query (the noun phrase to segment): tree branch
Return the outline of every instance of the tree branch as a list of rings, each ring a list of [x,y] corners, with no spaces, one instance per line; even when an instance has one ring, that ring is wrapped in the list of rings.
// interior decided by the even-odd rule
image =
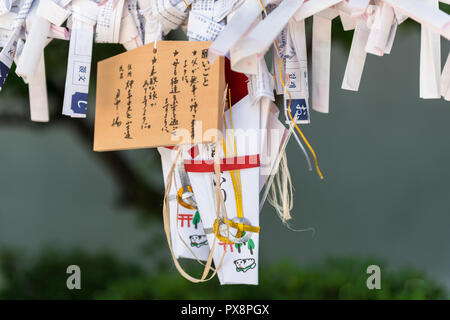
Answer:
[[[135,205],[147,214],[157,215],[162,204],[163,194],[162,190],[158,190],[154,187],[134,169],[132,164],[119,152],[95,152],[96,157],[107,167],[121,190],[119,201],[120,205]],[[23,126],[30,128],[48,129],[60,124],[72,129],[81,140],[81,144],[87,148],[87,152],[92,152],[93,134],[93,129],[85,119],[73,119],[62,116],[57,108],[52,108],[55,110],[50,114],[50,123],[40,123],[31,121],[28,114],[16,112],[12,113],[0,113],[0,125]],[[63,91],[51,81],[48,81],[48,88],[51,93],[53,98],[58,102],[63,101]],[[28,107],[22,104],[22,111]]]

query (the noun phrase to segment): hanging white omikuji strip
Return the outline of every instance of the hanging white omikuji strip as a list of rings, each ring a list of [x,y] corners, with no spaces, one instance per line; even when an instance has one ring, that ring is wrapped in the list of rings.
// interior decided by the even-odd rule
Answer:
[[[232,14],[232,18],[228,16],[227,24],[209,48],[209,52],[208,56],[210,63],[213,63],[216,56],[225,56],[236,44],[244,35],[254,23],[260,15],[262,11],[262,9],[258,1],[246,1]]]
[[[318,13],[342,2],[344,0],[323,0],[319,1],[310,1],[304,2],[302,6],[298,10],[295,14],[294,17],[296,21],[304,20]]]
[[[280,39],[283,44],[278,46],[285,46],[284,55],[285,66],[286,82],[285,84],[290,94],[284,94],[284,105],[286,112],[290,112],[292,117],[296,123],[306,124],[310,122],[309,99],[308,77],[307,60],[305,25],[304,21],[297,21],[291,20],[286,29],[286,40]],[[289,115],[285,114],[286,124],[291,122]]]
[[[186,4],[183,0],[177,0],[173,1],[167,0],[151,0],[151,13],[148,20],[146,20],[146,26],[150,21],[150,25],[148,27],[152,29],[152,36],[147,40],[151,41],[151,39],[156,40],[161,39],[162,35],[166,35],[172,30],[174,30],[180,26],[184,21],[188,15],[188,10]],[[153,18],[155,21],[154,23]]]
[[[97,16],[99,8],[94,2],[87,0],[72,0],[72,25],[69,48],[68,65],[67,70],[63,108],[63,114],[73,117],[86,117],[88,98],[89,82],[94,31],[94,26],[97,21]]]
[[[349,56],[347,62],[344,76],[342,85],[342,89],[350,90],[354,91],[358,91],[360,82],[362,75],[364,67],[367,54],[365,49],[369,35],[370,31],[365,20],[358,18],[357,21],[350,50]]]
[[[0,90],[1,90],[6,79],[13,62],[20,34],[24,23],[30,9],[33,3],[33,0],[25,0],[22,5],[13,23],[12,28],[12,32],[7,42],[0,52]]]
[[[343,28],[344,31],[347,31],[354,30],[356,26],[356,19],[352,18],[350,14],[344,10],[341,10],[339,5],[338,7],[338,5],[334,7],[338,10],[340,18]]]
[[[0,16],[5,14],[9,12],[11,10],[12,4],[13,1],[9,0],[3,0],[1,1],[0,2]]]
[[[188,23],[187,35],[190,41],[211,41],[215,40],[221,31],[223,30],[224,24],[214,20],[214,0],[206,0],[201,2],[197,1],[193,3],[189,14]]]
[[[48,98],[47,93],[46,78],[45,65],[44,52],[42,51],[38,65],[33,77],[28,84],[29,89],[30,111],[30,117],[32,121],[39,122],[47,122],[50,120],[49,117]]]
[[[28,88],[29,93],[30,113],[30,117],[32,121],[39,122],[49,122],[49,112],[45,70],[44,51],[42,50],[40,55],[36,54],[41,57],[33,77],[29,79]],[[17,48],[15,58],[15,62],[21,58],[24,46],[24,40],[19,40]],[[45,45],[49,43],[52,40],[48,38]]]
[[[130,50],[134,49],[143,45],[142,39],[139,33],[138,26],[136,23],[135,19],[130,11],[134,8],[128,5],[128,0],[127,1],[123,8],[123,12],[122,17],[120,30],[119,41],[124,47],[126,50]]]
[[[277,8],[267,15],[267,17],[260,22],[245,36],[236,44],[236,49],[239,53],[239,57],[232,65],[232,69],[235,71],[248,74],[255,74],[257,71],[257,62],[260,57],[264,56],[265,53],[272,44],[279,34],[287,24],[298,8],[303,4],[303,0],[284,0]]]
[[[370,0],[346,0],[342,3],[345,5],[351,10],[351,14],[353,17],[360,16],[364,14],[370,2]]]
[[[329,113],[329,97],[330,75],[331,43],[331,32],[332,20],[338,16],[338,10],[331,8],[329,8],[314,15],[313,20],[312,53],[312,92],[311,105],[314,110],[324,113]]]
[[[440,89],[441,65],[441,52],[440,35],[430,28],[422,24],[421,29],[420,65],[420,97],[424,99],[437,99],[441,98]],[[423,0],[429,5],[438,8],[439,3],[438,0]]]
[[[17,12],[8,11],[0,15],[0,47],[4,47],[8,41],[8,40],[12,33],[13,22],[17,16]]]
[[[103,1],[98,4],[99,8],[99,12],[97,18],[97,22],[95,30],[95,37],[94,41],[98,43],[119,43],[120,41],[121,19],[122,21],[123,9],[125,4],[125,0],[116,0],[112,1]]]
[[[444,68],[442,72],[441,81],[441,94],[445,100],[450,101],[450,54],[449,52]]]
[[[60,26],[64,23],[70,14],[70,12],[64,8],[72,1],[70,0],[63,0],[60,4],[56,3],[51,0],[39,0],[36,12],[31,20],[31,29],[29,30],[21,56],[17,64],[16,73],[23,78],[24,82],[28,83],[34,76],[41,59],[40,54],[43,50],[47,42],[47,38],[50,32],[51,25]],[[33,7],[36,7],[37,1]]]
[[[450,20],[448,14],[431,5],[427,1],[419,0],[382,0],[391,6],[395,9],[423,25],[424,25],[432,29],[448,40],[450,40]]]

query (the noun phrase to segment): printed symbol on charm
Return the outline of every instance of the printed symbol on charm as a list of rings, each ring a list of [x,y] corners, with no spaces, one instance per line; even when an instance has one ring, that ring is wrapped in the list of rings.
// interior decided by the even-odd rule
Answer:
[[[236,271],[239,272],[246,272],[251,269],[253,269],[257,266],[256,265],[255,259],[251,258],[247,258],[249,259],[239,259],[234,261],[234,263],[236,267]]]
[[[255,249],[255,245],[252,239],[249,239],[248,242],[248,246],[247,244],[248,250],[249,250],[251,255],[253,255],[253,249]]]
[[[292,99],[290,108],[290,112],[294,120],[299,121],[305,121],[309,119],[308,110],[307,108],[305,99]],[[287,104],[289,104],[289,100],[286,100]]]
[[[309,120],[308,107],[307,108],[305,99],[292,99],[291,104],[290,110],[292,117],[295,121],[307,121]],[[289,105],[289,100],[290,99],[286,100],[286,105]]]
[[[219,245],[223,246],[223,250],[226,252],[227,251],[227,247],[231,248],[230,249],[230,252],[233,252],[233,243],[231,242],[219,242]]]
[[[189,235],[190,243],[191,247],[195,247],[199,248],[203,246],[208,244],[206,237],[206,235],[191,235],[190,237]]]
[[[223,201],[226,202],[227,198],[227,194],[225,190],[226,189],[221,188],[221,189],[223,196]],[[220,185],[222,188],[222,184],[226,182],[226,181],[225,177],[221,177]],[[214,178],[213,182],[214,186],[216,186],[216,182]]]
[[[178,214],[178,221],[180,221],[180,227],[184,227],[185,226],[185,222],[187,223],[186,227],[189,228],[190,228],[191,224],[191,222],[193,219],[193,214]]]
[[[192,221],[195,227],[196,230],[198,227],[198,223],[202,222],[201,221],[200,215],[198,211],[197,210],[194,216]]]
[[[88,94],[86,93],[79,92],[75,92],[72,96],[71,104],[71,108],[74,113],[81,114],[86,114]]]

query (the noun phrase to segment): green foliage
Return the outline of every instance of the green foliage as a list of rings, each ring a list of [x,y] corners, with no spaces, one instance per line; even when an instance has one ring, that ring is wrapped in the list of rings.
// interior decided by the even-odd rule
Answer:
[[[124,262],[106,253],[94,254],[78,251],[66,253],[51,248],[42,252],[36,259],[28,260],[10,251],[4,251],[0,256],[0,299],[19,299],[442,299],[447,298],[446,290],[420,272],[412,270],[403,270],[391,271],[380,261],[349,258],[330,259],[320,264],[301,268],[288,259],[272,266],[260,265],[260,286],[220,286],[217,279],[202,284],[193,284],[181,277],[173,266],[159,267],[147,272],[133,264]],[[371,264],[379,264],[382,270],[381,290],[368,290],[366,286],[366,267]],[[72,264],[80,265],[82,290],[67,290],[66,285],[66,268]],[[200,275],[200,266],[187,262],[189,272],[194,275]]]
[[[368,290],[366,286],[366,280],[368,276],[365,271],[368,265],[373,262],[353,259],[331,259],[320,265],[304,268],[300,268],[288,260],[283,261],[276,265],[268,268],[260,267],[260,285],[256,287],[240,285],[228,286],[220,286],[217,280],[199,284],[192,284],[182,278],[174,269],[170,272],[164,271],[154,275],[117,282],[95,297],[101,299],[443,299],[447,296],[444,288],[431,281],[420,272],[409,270],[398,271],[394,273],[383,271],[381,290]]]
[[[90,254],[79,250],[75,250],[68,253],[54,249],[47,249],[34,259],[26,259],[22,256],[9,250],[3,250],[0,254],[0,299],[88,299],[95,295],[97,291],[104,290],[118,279],[124,279],[139,274],[140,270],[137,266],[122,262],[108,253]],[[81,269],[81,282],[82,290],[68,290],[66,286],[67,277],[66,270],[69,265],[78,265]]]

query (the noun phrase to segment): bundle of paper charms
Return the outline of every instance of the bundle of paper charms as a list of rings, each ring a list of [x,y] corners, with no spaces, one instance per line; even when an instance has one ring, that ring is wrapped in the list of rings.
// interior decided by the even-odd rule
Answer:
[[[98,68],[94,150],[99,151],[157,147],[161,157],[166,189],[163,207],[164,228],[175,265],[184,277],[194,282],[207,281],[217,273],[221,284],[258,284],[259,214],[267,198],[284,221],[289,220],[293,202],[292,188],[284,150],[292,135],[305,155],[311,171],[310,152],[318,174],[322,178],[314,151],[299,127],[310,122],[308,71],[305,31],[305,19],[312,17],[311,109],[325,113],[329,112],[329,93],[332,20],[339,17],[345,30],[355,30],[342,85],[343,89],[358,91],[367,53],[381,56],[391,52],[398,25],[409,17],[421,24],[420,73],[420,98],[450,98],[450,54],[441,72],[440,36],[450,40],[450,16],[439,9],[439,0],[94,0],[0,0],[0,89],[3,85],[13,62],[17,64],[16,72],[29,86],[31,121],[49,121],[43,48],[53,39],[70,40],[64,98],[62,112],[72,117],[86,117],[93,40],[99,43],[121,43],[127,52],[100,62]],[[194,259],[205,265],[201,278],[195,278],[186,273],[178,262],[178,258]],[[162,41],[166,34],[180,27],[191,41]],[[274,94],[285,95],[282,113],[274,103]],[[269,69],[265,61],[271,61]]]

